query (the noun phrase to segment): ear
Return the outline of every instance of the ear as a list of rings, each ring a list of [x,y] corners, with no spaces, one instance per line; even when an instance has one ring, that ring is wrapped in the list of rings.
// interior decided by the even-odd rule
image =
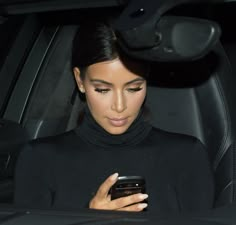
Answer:
[[[78,67],[74,67],[73,72],[74,72],[74,76],[78,87],[81,93],[85,93],[85,91],[82,79],[81,80],[81,75],[80,71]]]

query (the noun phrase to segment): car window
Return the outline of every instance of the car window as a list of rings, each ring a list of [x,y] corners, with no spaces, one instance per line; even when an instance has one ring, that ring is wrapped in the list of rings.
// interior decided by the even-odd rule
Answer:
[[[23,23],[23,16],[15,16],[7,18],[1,17],[0,20],[0,70],[0,113],[2,110],[2,108],[4,104],[4,99],[6,98],[8,90],[11,84],[12,79],[14,79],[14,77],[5,76],[5,74],[3,71],[3,67],[6,60],[8,56],[10,50],[18,34]]]

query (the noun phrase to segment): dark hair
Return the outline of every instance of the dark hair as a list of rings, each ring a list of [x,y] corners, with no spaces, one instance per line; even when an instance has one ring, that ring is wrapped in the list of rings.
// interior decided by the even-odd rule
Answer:
[[[123,52],[120,48],[117,41],[117,37],[114,31],[111,26],[108,22],[103,20],[104,21],[94,22],[95,21],[84,22],[80,25],[77,31],[73,40],[72,51],[72,68],[77,67],[81,70],[81,78],[84,79],[85,73],[86,68],[91,65],[97,63],[111,60],[115,59],[119,57],[122,61],[129,69],[138,74],[146,79],[148,75],[149,71],[149,64],[140,60],[132,59]],[[79,116],[78,123],[80,123],[83,119],[84,111],[82,110]],[[130,60],[131,62],[135,61],[138,67],[130,66],[132,64],[129,64]],[[80,93],[80,96],[83,101],[85,101],[85,95]],[[147,115],[149,110],[144,106]],[[141,75],[139,71],[143,71]]]
[[[85,22],[87,23],[82,23],[77,32],[75,36],[73,41],[72,54],[72,67],[85,68],[92,64],[117,58],[119,55],[118,50],[115,33],[114,32],[110,25],[104,22]]]
[[[101,62],[112,60],[119,57],[124,63],[130,59],[119,47],[117,40],[117,36],[116,36],[115,32],[109,23],[109,22],[102,20],[103,21],[96,22],[92,21],[84,22],[80,25],[76,33],[73,41],[72,52],[72,68],[76,67],[80,68],[81,71],[85,70],[88,66],[96,63]],[[136,60],[140,66],[146,64],[142,61]],[[83,79],[84,73],[81,73]],[[144,77],[148,74],[144,75]]]

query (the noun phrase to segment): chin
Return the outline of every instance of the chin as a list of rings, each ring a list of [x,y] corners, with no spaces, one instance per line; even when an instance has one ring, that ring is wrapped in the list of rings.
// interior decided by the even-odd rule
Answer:
[[[111,134],[114,135],[120,135],[126,132],[128,128],[128,127],[123,128],[125,127],[119,127],[117,128],[107,129],[106,131]]]

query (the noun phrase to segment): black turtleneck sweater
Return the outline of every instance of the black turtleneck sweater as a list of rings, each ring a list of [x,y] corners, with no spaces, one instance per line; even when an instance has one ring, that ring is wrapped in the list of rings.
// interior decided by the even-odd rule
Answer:
[[[103,181],[110,175],[117,171],[121,175],[139,175],[145,177],[146,181],[146,190],[149,196],[148,201],[148,211],[152,212],[167,213],[183,211],[191,211],[211,208],[213,204],[214,194],[214,188],[212,172],[210,168],[206,152],[202,144],[196,139],[192,137],[184,135],[166,132],[152,127],[144,120],[142,115],[139,115],[127,132],[121,135],[112,135],[108,133],[95,122],[90,113],[86,110],[85,116],[81,125],[76,129],[57,136],[39,139],[31,142],[25,146],[20,155],[17,164],[15,178],[15,203],[19,206],[38,208],[47,208],[49,207],[67,209],[77,209],[87,207],[89,202]]]

